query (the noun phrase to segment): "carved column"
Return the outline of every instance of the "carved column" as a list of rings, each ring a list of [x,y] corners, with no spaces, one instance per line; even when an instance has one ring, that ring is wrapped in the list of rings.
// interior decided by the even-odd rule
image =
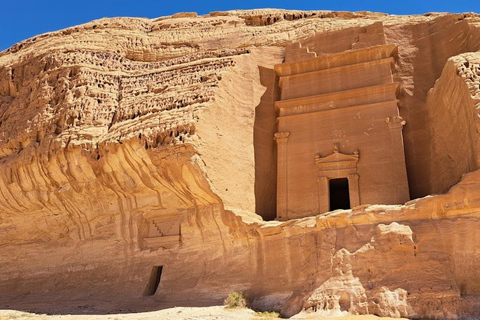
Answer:
[[[288,218],[287,188],[287,144],[289,132],[279,132],[274,134],[274,139],[276,140],[277,148],[277,220],[287,220]]]
[[[391,147],[394,167],[391,171],[393,172],[393,177],[398,184],[397,191],[397,197],[396,202],[401,203],[408,201],[410,199],[408,185],[405,159],[403,137],[402,132],[403,126],[407,123],[399,116],[396,116],[385,119],[388,125],[390,130],[391,141],[392,145]]]
[[[323,176],[319,176],[317,179],[318,189],[318,197],[319,209],[319,213],[324,213],[330,211],[330,204],[329,185],[329,181],[328,177]]]
[[[403,127],[406,122],[399,116],[394,116],[386,119],[386,121],[390,130],[391,136],[392,145],[394,154],[394,161],[400,159],[404,159],[404,151],[402,132]]]
[[[349,174],[347,178],[348,178],[349,187],[350,207],[353,208],[356,206],[360,205],[359,181],[359,175],[357,174]]]

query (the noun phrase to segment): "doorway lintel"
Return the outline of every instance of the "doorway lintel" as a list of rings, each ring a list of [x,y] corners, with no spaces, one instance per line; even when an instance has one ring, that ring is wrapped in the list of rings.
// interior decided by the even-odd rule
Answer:
[[[319,213],[324,213],[330,211],[330,199],[329,180],[333,179],[348,178],[349,189],[350,205],[353,209],[353,207],[360,205],[359,180],[359,176],[357,172],[357,166],[359,159],[359,151],[355,150],[353,154],[344,154],[339,151],[338,145],[334,145],[333,149],[333,153],[325,157],[318,155],[315,156],[315,160],[318,170],[317,184],[318,184]]]

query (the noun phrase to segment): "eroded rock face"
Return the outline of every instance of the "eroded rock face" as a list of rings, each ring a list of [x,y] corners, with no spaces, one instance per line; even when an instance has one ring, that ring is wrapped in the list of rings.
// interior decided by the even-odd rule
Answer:
[[[392,291],[386,286],[377,287],[372,280],[366,284],[368,288],[364,288],[359,278],[353,276],[353,268],[357,269],[355,274],[368,278],[372,274],[379,274],[378,270],[372,271],[375,267],[375,259],[393,261],[398,260],[403,261],[406,255],[415,255],[416,245],[413,240],[411,227],[394,222],[389,225],[379,224],[374,231],[374,235],[371,240],[356,251],[351,253],[343,247],[333,255],[331,269],[333,276],[316,289],[307,300],[305,307],[314,309],[318,312],[324,312],[328,315],[340,315],[344,312],[352,314],[366,314],[371,313],[394,317],[407,317],[412,314],[407,301],[408,292],[400,287]],[[391,267],[383,263],[379,268]],[[366,268],[366,273],[361,271]],[[396,269],[392,268],[390,272]]]
[[[29,39],[0,54],[0,304],[5,307],[52,312],[134,310],[158,308],[165,304],[219,303],[231,291],[244,291],[260,309],[276,309],[289,316],[306,309],[333,314],[349,313],[415,317],[477,316],[480,290],[479,245],[480,174],[478,168],[478,132],[480,16],[440,14],[406,17],[367,13],[301,12],[274,10],[216,12],[203,17],[187,14],[150,20],[125,18],[105,19]],[[268,220],[275,217],[276,158],[274,149],[276,82],[273,67],[285,59],[285,45],[328,31],[365,27],[382,21],[386,43],[398,45],[397,77],[402,86],[399,98],[399,113],[406,121],[403,137],[411,198],[445,192],[396,206],[364,205],[323,215],[281,222]],[[156,291],[147,289],[159,279]]]

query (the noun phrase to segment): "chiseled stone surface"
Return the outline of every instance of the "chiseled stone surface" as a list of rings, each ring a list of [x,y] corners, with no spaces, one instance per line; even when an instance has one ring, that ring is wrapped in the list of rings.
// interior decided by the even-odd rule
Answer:
[[[286,57],[291,57],[288,62],[274,66],[279,79],[279,100],[274,104],[278,111],[276,140],[277,144],[277,219],[282,220],[304,217],[339,209],[350,209],[362,204],[376,203],[389,204],[400,204],[410,200],[409,196],[402,131],[405,121],[400,117],[398,107],[399,83],[394,83],[395,63],[398,58],[397,46],[385,44],[383,24],[375,23],[362,30],[358,30],[357,38],[351,36],[356,28],[324,33],[305,40],[299,50],[293,45],[286,48]],[[289,53],[289,51],[301,51],[302,49],[313,53],[315,57]],[[342,43],[345,50],[339,53],[328,53],[337,50],[338,43]],[[326,42],[325,37],[337,40]]]
[[[289,316],[304,310],[321,314],[370,313],[383,316],[436,317],[478,316],[480,288],[479,248],[480,176],[478,169],[478,137],[480,17],[474,14],[430,14],[422,16],[390,16],[382,14],[315,11],[254,10],[211,13],[203,17],[190,13],[155,19],[118,18],[101,20],[32,38],[0,53],[0,305],[5,308],[54,313],[148,311],[159,307],[219,303],[232,291],[243,291],[262,310],[276,309]],[[281,222],[272,220],[276,215],[276,120],[275,101],[279,101],[274,66],[284,62],[289,46],[299,43],[299,51],[318,37],[328,39],[337,30],[343,30],[346,40],[328,52],[320,47],[301,53],[312,59],[316,51],[337,54],[350,49],[361,50],[380,40],[399,49],[392,82],[399,82],[398,113],[406,122],[403,134],[410,201],[404,204],[365,203],[355,208]],[[157,274],[151,274],[153,266],[162,266],[159,287],[153,295],[144,297]],[[382,96],[381,91],[370,88],[369,94]],[[382,23],[383,35],[376,32]]]

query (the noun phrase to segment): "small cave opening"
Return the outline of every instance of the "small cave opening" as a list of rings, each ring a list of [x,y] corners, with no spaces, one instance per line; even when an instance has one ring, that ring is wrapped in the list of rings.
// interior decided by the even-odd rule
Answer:
[[[329,180],[329,184],[330,206],[330,211],[338,209],[350,209],[349,185],[347,178],[341,178],[337,179],[333,179]]]
[[[144,296],[151,296],[155,294],[158,289],[160,283],[163,270],[163,266],[153,266],[151,272],[150,277],[144,292]]]
[[[340,297],[339,302],[340,310],[343,311],[349,311],[351,306],[351,303],[349,294],[347,292],[343,292]]]

